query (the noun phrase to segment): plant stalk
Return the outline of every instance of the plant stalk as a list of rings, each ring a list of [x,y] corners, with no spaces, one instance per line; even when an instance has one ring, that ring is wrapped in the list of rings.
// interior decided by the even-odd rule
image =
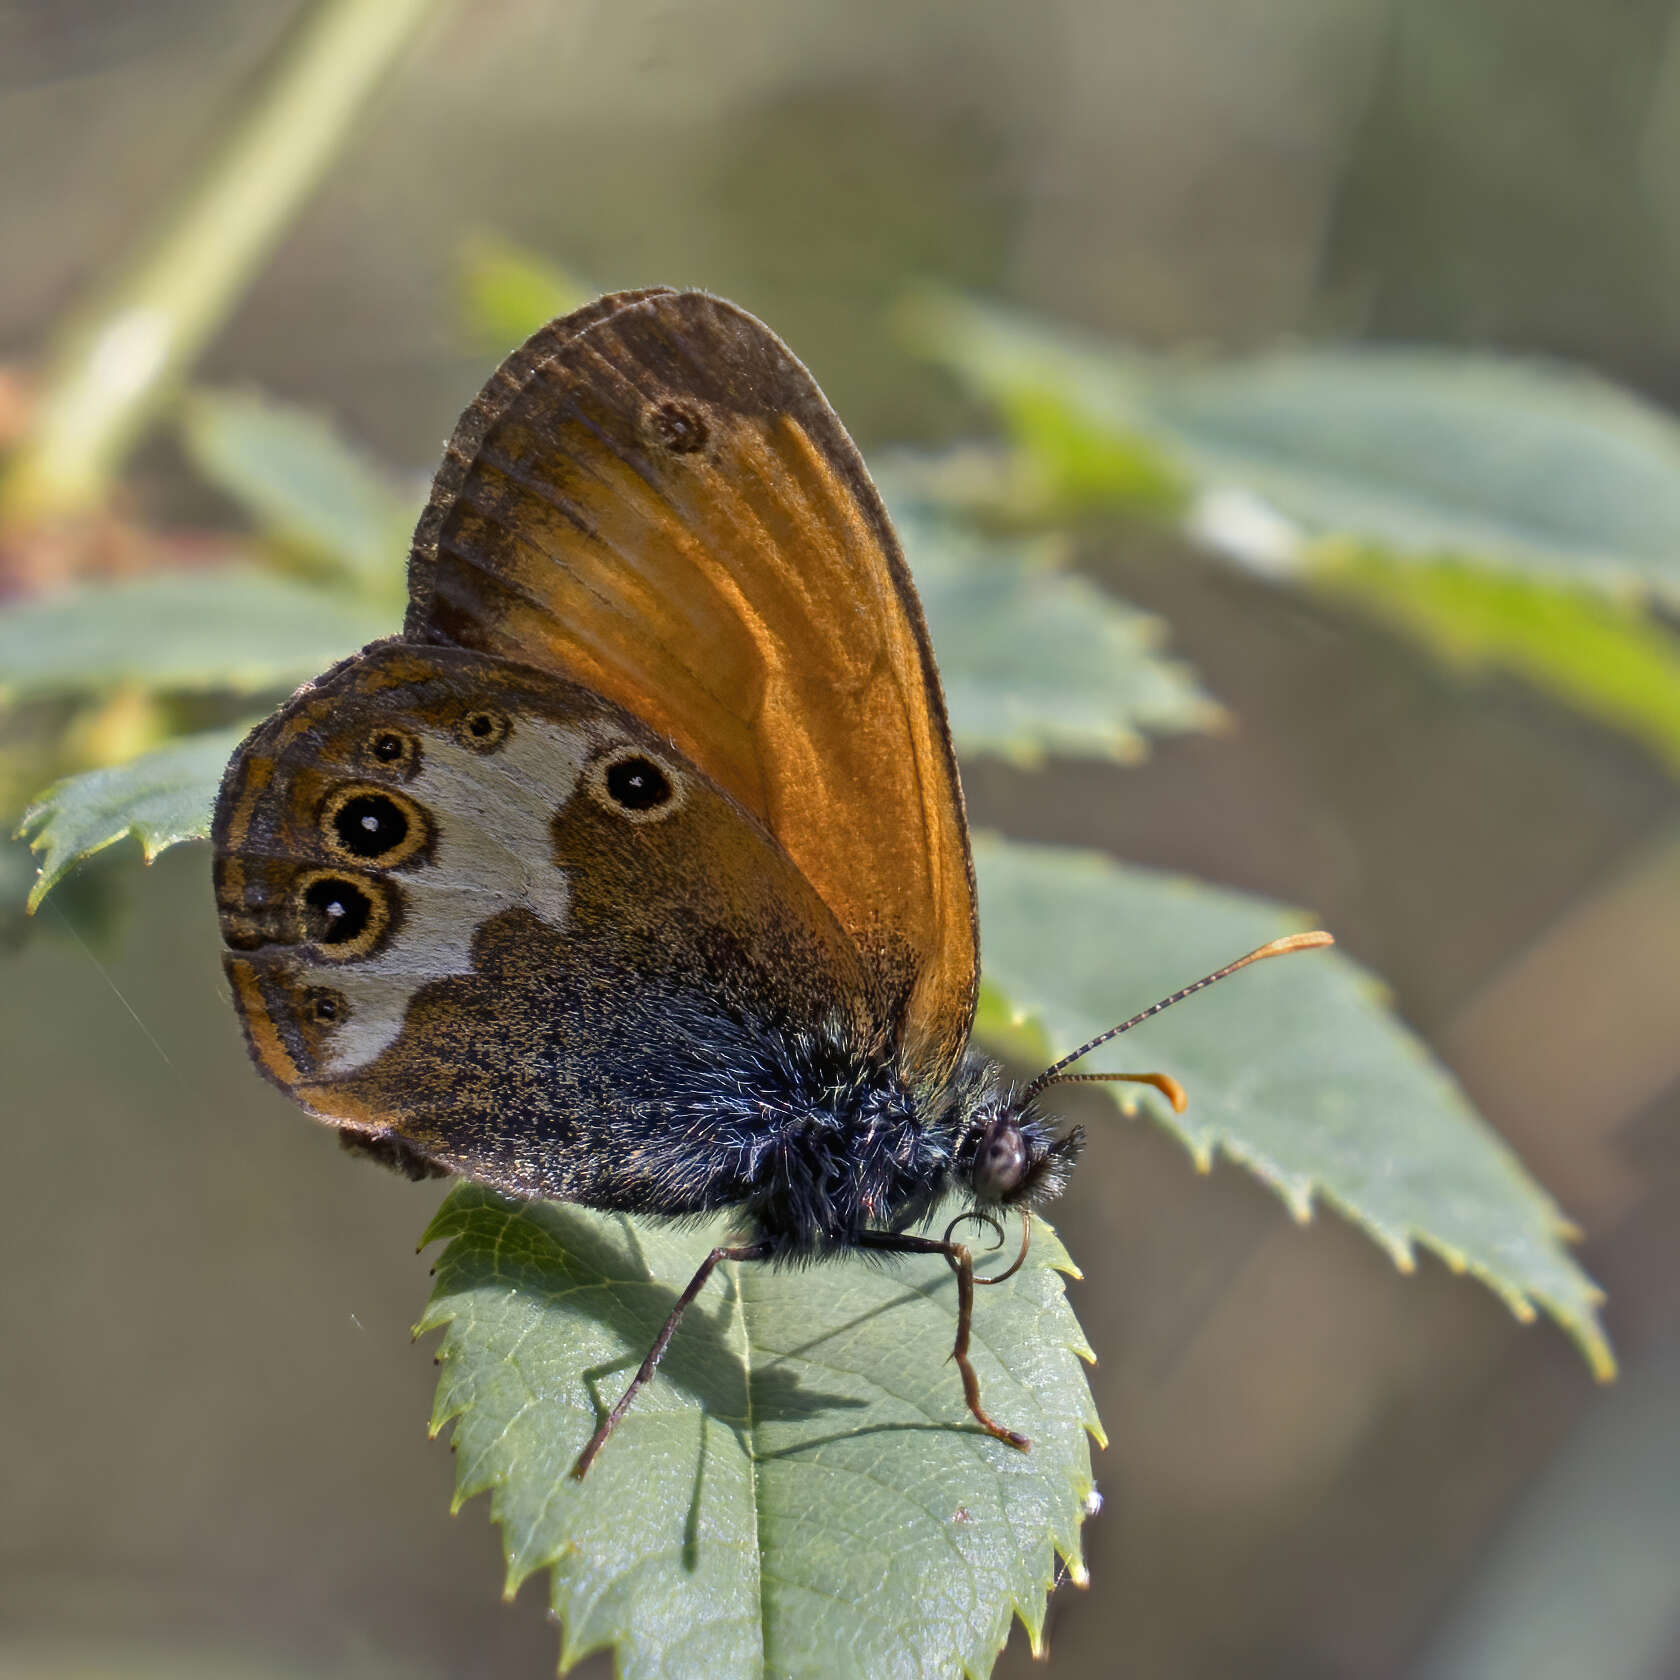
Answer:
[[[231,312],[248,284],[343,145],[357,117],[439,0],[318,0],[297,24],[207,165],[106,287],[71,317],[49,357],[38,406],[0,481],[0,526],[51,521],[89,511],[102,503],[109,481],[181,376]]]

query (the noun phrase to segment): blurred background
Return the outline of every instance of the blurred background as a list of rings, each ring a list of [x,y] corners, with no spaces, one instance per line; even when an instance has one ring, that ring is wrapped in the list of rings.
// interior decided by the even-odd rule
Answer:
[[[1223,563],[1161,522],[1117,517],[1081,527],[1079,569],[1157,616],[1232,724],[1155,741],[1144,763],[965,764],[975,825],[1081,845],[1309,906],[1367,966],[1584,1232],[1579,1258],[1605,1288],[1624,1378],[1600,1390],[1554,1326],[1519,1327],[1495,1298],[1426,1257],[1410,1279],[1333,1215],[1299,1228],[1274,1196],[1230,1164],[1200,1177],[1176,1141],[1093,1106],[1090,1157],[1056,1222],[1087,1274],[1072,1296],[1101,1359],[1092,1378],[1112,1442],[1096,1470],[1107,1503],[1086,1531],[1092,1590],[1063,1585],[1051,1604],[1050,1668],[1067,1676],[1680,1675],[1680,1159],[1673,1122],[1680,1095],[1680,787],[1664,753],[1511,675],[1460,670],[1388,623]],[[462,327],[462,250],[512,240],[602,290],[661,282],[712,288],[766,318],[810,365],[867,455],[988,433],[983,405],[892,324],[907,290],[934,281],[1118,343],[1215,355],[1300,341],[1395,341],[1567,356],[1666,404],[1680,404],[1680,6],[1531,0],[484,0],[426,8],[206,346],[193,377],[306,404],[415,487],[502,347]],[[538,1675],[555,1657],[540,1583],[503,1606],[498,1541],[481,1500],[450,1520],[451,1457],[425,1437],[434,1370],[409,1338],[427,1283],[413,1247],[438,1194],[355,1165],[250,1072],[221,988],[204,847],[172,850],[137,884],[131,846],[94,862],[0,961],[5,1193],[0,1484],[0,1674]],[[312,9],[269,0],[0,0],[0,431],[21,426],[50,346],[202,171]],[[126,465],[127,506],[151,526],[215,533],[236,519],[160,431]],[[120,544],[17,562],[10,590],[124,564]],[[1030,1671],[1018,1637],[997,1672]]]

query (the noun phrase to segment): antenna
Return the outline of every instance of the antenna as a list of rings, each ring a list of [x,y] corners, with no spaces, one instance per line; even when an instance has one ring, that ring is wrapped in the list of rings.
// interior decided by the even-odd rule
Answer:
[[[1102,1033],[1044,1070],[1020,1092],[1016,1105],[1023,1104],[1052,1083],[1120,1078],[1155,1084],[1172,1100],[1175,1110],[1183,1110],[1182,1092],[1172,1080],[1170,1091],[1156,1082],[1168,1076],[1102,1075],[1064,1075],[1062,1071],[1107,1042],[1218,981],[1260,960],[1333,945],[1334,939],[1328,932],[1316,931],[1295,934],[1276,939],[1157,1002],[1130,1019]]]

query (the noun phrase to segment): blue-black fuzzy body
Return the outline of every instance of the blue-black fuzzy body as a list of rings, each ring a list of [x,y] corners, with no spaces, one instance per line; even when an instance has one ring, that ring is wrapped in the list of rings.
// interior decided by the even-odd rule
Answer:
[[[856,1248],[864,1231],[904,1231],[922,1222],[949,1194],[963,1189],[978,1140],[1001,1101],[998,1066],[972,1052],[943,1084],[919,1084],[890,1056],[862,1048],[842,1030],[763,1035],[722,1033],[715,1022],[707,1038],[714,1056],[666,1058],[659,1118],[592,1188],[586,1200],[598,1207],[685,1218],[736,1209],[743,1240],[770,1242],[774,1261],[797,1263]]]
[[[903,1232],[921,1224],[952,1194],[982,1205],[1000,1200],[1041,1202],[1059,1193],[1076,1156],[1081,1134],[1058,1135],[1053,1123],[1031,1111],[1017,1111],[997,1063],[971,1051],[945,1081],[921,1082],[891,1053],[865,1047],[838,1025],[825,1030],[781,1034],[732,1033],[714,1020],[703,1040],[714,1053],[704,1057],[666,1054],[656,1122],[639,1131],[635,1144],[580,1198],[599,1208],[681,1218],[737,1209],[742,1240],[770,1243],[772,1261],[801,1263],[857,1249],[863,1232]],[[989,1196],[975,1184],[978,1159],[989,1136],[1004,1121],[1019,1130],[1024,1150],[1019,1196]]]
[[[340,1082],[334,1101],[401,1107],[398,1127],[344,1133],[350,1145],[408,1173],[457,1172],[515,1196],[553,1198],[605,1211],[684,1220],[733,1210],[741,1239],[769,1245],[769,1257],[792,1263],[855,1250],[866,1232],[908,1232],[953,1193],[983,1205],[1042,1201],[1061,1189],[1079,1140],[1015,1105],[994,1063],[970,1051],[954,1065],[905,1048],[895,1012],[829,984],[823,955],[783,930],[778,944],[760,952],[739,928],[696,926],[675,940],[668,918],[649,916],[632,928],[622,913],[634,882],[628,877],[598,906],[579,883],[564,934],[519,909],[490,918],[475,935],[473,970],[426,984],[410,1003],[401,1039],[367,1071]]]

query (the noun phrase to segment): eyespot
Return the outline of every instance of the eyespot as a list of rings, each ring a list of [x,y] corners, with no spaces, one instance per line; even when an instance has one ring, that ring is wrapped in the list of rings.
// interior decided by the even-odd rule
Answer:
[[[1010,1117],[994,1119],[983,1135],[977,1148],[971,1174],[971,1181],[976,1195],[984,1201],[1003,1201],[1020,1186],[1028,1170],[1029,1152],[1019,1124]]]
[[[675,401],[668,401],[654,407],[646,417],[646,428],[653,441],[670,453],[681,454],[695,453],[704,448],[709,438],[709,430],[700,413],[693,406]]]
[[[345,862],[373,864],[391,869],[413,858],[428,845],[432,829],[423,811],[412,799],[389,788],[353,784],[334,790],[321,809],[320,828],[328,853]]]
[[[366,767],[386,773],[394,773],[406,781],[418,770],[420,762],[420,743],[418,737],[407,731],[389,727],[382,727],[371,731],[362,744],[361,755]]]
[[[334,1026],[344,1023],[348,1016],[348,1004],[343,994],[330,988],[313,988],[306,994],[306,1005],[310,1018],[319,1025]]]
[[[370,878],[356,878],[334,871],[314,871],[302,877],[293,891],[299,938],[318,947],[322,957],[334,961],[348,961],[368,955],[386,938],[392,927],[395,901],[389,886]]]
[[[454,732],[459,743],[474,751],[487,754],[496,751],[507,738],[511,730],[511,720],[504,712],[486,709],[476,709],[465,714],[455,723]]]
[[[317,943],[336,945],[353,942],[366,932],[374,918],[374,900],[355,883],[333,878],[322,878],[312,882],[302,895],[309,933]]]
[[[645,751],[623,748],[596,761],[589,771],[588,788],[599,804],[634,823],[656,821],[674,813],[683,803],[682,779],[674,768]]]
[[[667,803],[674,794],[669,779],[658,765],[646,758],[633,757],[618,760],[608,767],[605,776],[605,786],[610,798],[628,811],[643,812]]]

